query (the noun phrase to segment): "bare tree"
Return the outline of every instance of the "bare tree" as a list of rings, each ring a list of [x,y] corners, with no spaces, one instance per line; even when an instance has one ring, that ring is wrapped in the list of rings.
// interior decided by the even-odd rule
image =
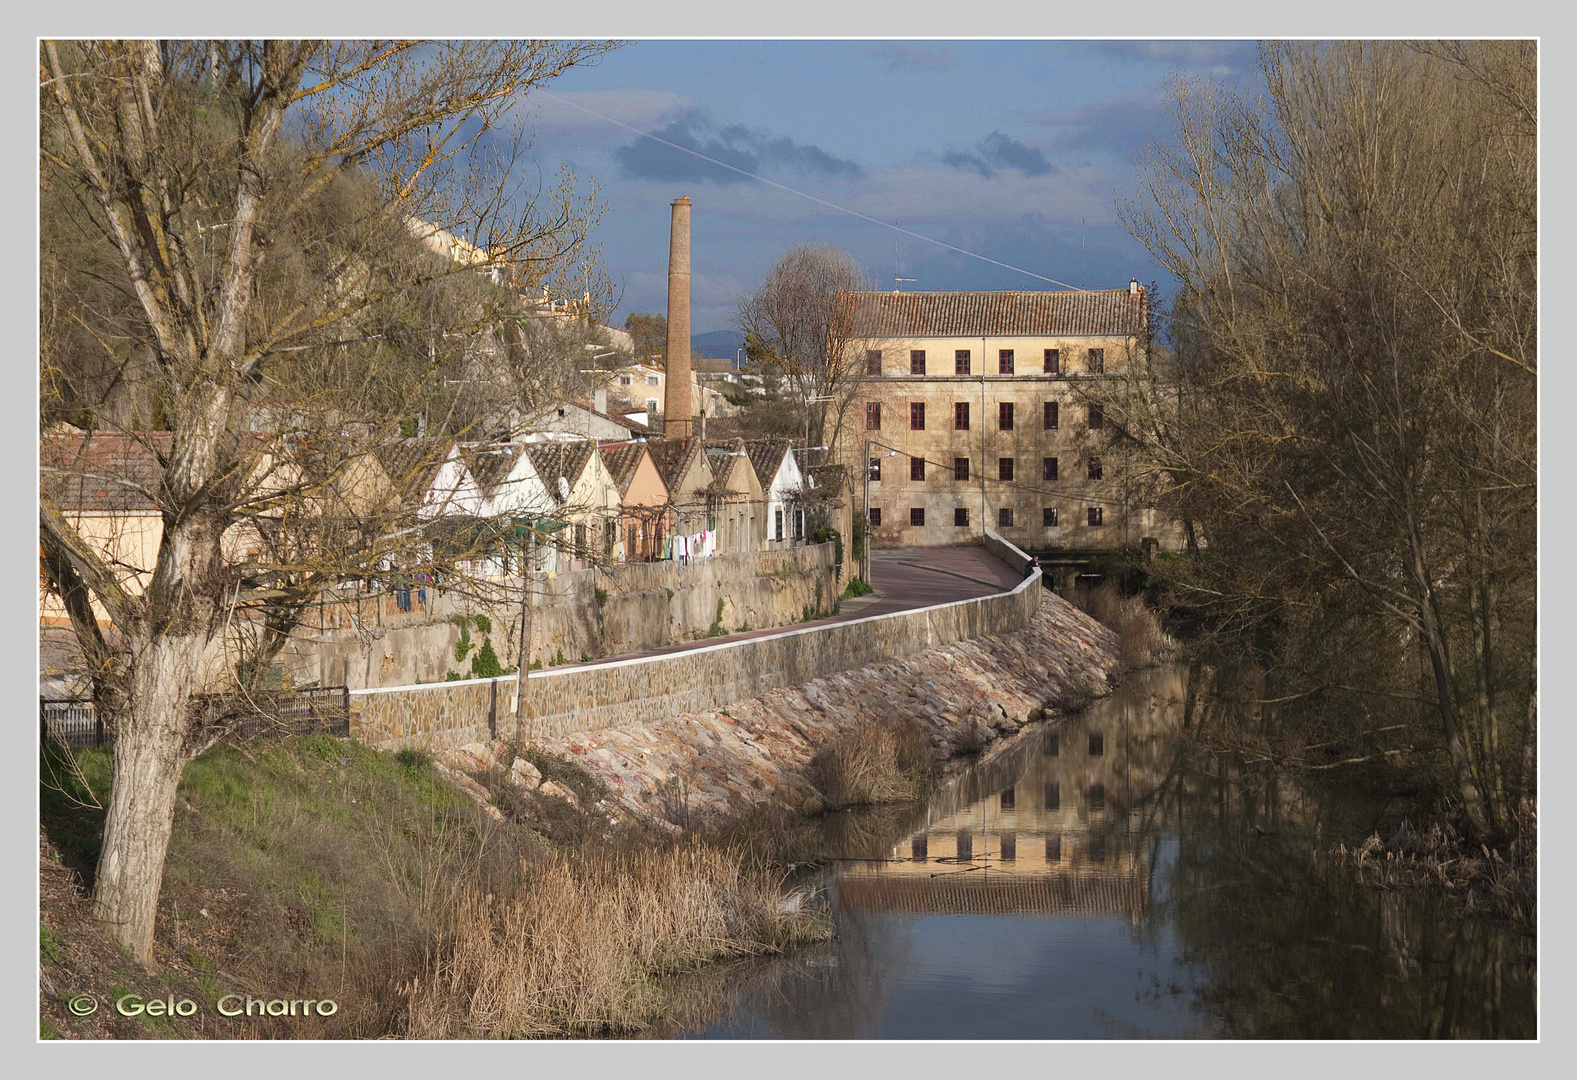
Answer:
[[[414,309],[408,298],[444,277],[482,273],[518,288],[577,273],[595,211],[565,173],[556,188],[532,194],[511,181],[522,143],[502,126],[524,93],[575,64],[594,61],[608,45],[565,42],[45,41],[40,47],[43,183],[75,208],[72,219],[94,250],[104,307],[73,307],[78,335],[102,350],[98,376],[54,380],[64,387],[111,384],[140,374],[152,400],[127,430],[167,427],[165,440],[146,439],[160,466],[149,495],[164,517],[156,566],[140,593],[128,589],[44,489],[39,530],[46,563],[82,641],[94,642],[87,595],[106,610],[125,643],[113,659],[119,692],[102,698],[117,724],[113,783],[94,891],[94,913],[139,960],[148,963],[175,793],[184,764],[201,745],[187,708],[199,662],[244,587],[222,541],[240,518],[334,482],[351,460],[397,431],[412,373],[430,382],[447,341],[459,346],[498,321],[498,307],[471,320]],[[294,417],[264,427],[344,436],[296,478],[280,478],[272,442],[246,437],[259,412]],[[412,231],[431,223],[452,241],[438,259],[412,257]],[[67,266],[48,270],[68,305],[84,275]],[[91,423],[102,418],[65,397],[43,411]],[[44,355],[45,372],[68,370],[70,357]]]
[[[1466,820],[1491,844],[1517,835],[1520,799],[1531,780],[1536,591],[1536,53],[1532,42],[1273,44],[1261,50],[1267,98],[1264,108],[1183,84],[1176,145],[1157,149],[1129,227],[1181,284],[1172,312],[1174,377],[1139,371],[1137,391],[1117,396],[1141,455],[1170,479],[1170,508],[1200,525],[1205,545],[1177,582],[1195,604],[1277,643],[1276,660],[1304,678],[1304,687],[1378,692],[1432,717]]]

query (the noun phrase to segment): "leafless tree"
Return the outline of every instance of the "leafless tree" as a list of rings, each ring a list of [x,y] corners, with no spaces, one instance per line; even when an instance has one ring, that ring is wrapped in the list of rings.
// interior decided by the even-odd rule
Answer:
[[[86,268],[44,257],[45,281],[59,286],[44,313],[58,328],[67,310],[78,349],[44,353],[45,387],[66,391],[41,405],[47,421],[117,425],[147,442],[160,467],[147,495],[163,516],[157,563],[141,592],[129,590],[57,505],[45,477],[39,532],[48,571],[68,605],[80,640],[94,642],[90,597],[107,611],[125,645],[110,656],[116,733],[113,780],[94,892],[94,913],[139,960],[149,963],[160,882],[181,768],[200,745],[187,708],[200,659],[247,588],[223,541],[238,521],[335,484],[355,458],[398,434],[399,420],[412,414],[411,386],[431,386],[449,347],[461,353],[499,320],[506,295],[583,276],[587,232],[597,213],[567,173],[549,190],[522,190],[513,180],[523,141],[506,124],[523,94],[575,64],[594,61],[609,45],[572,42],[45,41],[40,46],[42,184],[58,196],[89,255]],[[301,431],[339,440],[287,477],[277,441],[247,436],[257,416],[271,435]],[[447,310],[411,302],[436,282],[461,275],[486,275],[497,293]],[[75,390],[134,381],[147,393],[110,419]],[[97,371],[77,362],[89,346],[99,348]],[[427,233],[428,259],[413,245],[412,230]]]

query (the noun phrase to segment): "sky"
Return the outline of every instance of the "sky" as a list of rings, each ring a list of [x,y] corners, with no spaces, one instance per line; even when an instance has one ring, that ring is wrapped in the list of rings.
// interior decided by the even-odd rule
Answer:
[[[533,136],[532,156],[545,179],[566,161],[608,204],[595,236],[619,300],[611,324],[620,326],[630,311],[665,312],[669,203],[682,194],[692,199],[692,331],[735,329],[738,300],[759,286],[772,262],[798,244],[828,243],[852,254],[878,287],[918,290],[1052,288],[1056,285],[945,249],[716,166],[628,130],[639,129],[885,223],[1078,287],[1111,288],[1162,279],[1162,270],[1121,227],[1118,203],[1135,195],[1145,143],[1171,134],[1170,89],[1177,76],[1210,79],[1233,89],[1252,89],[1257,59],[1252,41],[652,41],[634,41],[591,66],[572,69],[532,94],[518,116]]]

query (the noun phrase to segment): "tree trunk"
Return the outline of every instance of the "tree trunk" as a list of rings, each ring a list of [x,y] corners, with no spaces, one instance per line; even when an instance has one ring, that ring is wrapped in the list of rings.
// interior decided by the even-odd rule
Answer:
[[[118,718],[114,753],[113,780],[94,888],[93,914],[144,966],[151,966],[155,920],[177,788],[185,761],[186,714],[194,673],[206,642],[206,635],[166,635],[154,638],[133,661],[129,700]]]
[[[517,673],[517,686],[515,704],[515,738],[518,746],[525,741],[525,700],[528,687],[532,622],[530,584],[533,567],[534,547],[533,538],[528,537],[523,546],[523,561],[521,569],[522,583],[522,616]]]

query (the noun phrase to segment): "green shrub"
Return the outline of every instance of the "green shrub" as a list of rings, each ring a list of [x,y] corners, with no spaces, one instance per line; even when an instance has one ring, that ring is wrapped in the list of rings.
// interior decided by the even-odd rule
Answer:
[[[487,615],[479,614],[474,617],[474,620],[477,630],[484,635],[490,634],[492,626],[490,618]]]
[[[451,621],[460,627],[460,637],[455,646],[455,659],[463,662],[473,646],[469,628],[469,620],[464,616],[454,616]]]
[[[855,577],[850,581],[841,595],[841,599],[852,599],[867,595],[875,591],[873,587],[861,578]]]
[[[485,638],[481,647],[471,661],[471,672],[474,677],[484,677],[488,678],[497,677],[503,674],[501,665],[491,642],[490,638]]]
[[[609,597],[608,591],[599,587],[594,588],[595,601],[599,607],[605,605]]]

